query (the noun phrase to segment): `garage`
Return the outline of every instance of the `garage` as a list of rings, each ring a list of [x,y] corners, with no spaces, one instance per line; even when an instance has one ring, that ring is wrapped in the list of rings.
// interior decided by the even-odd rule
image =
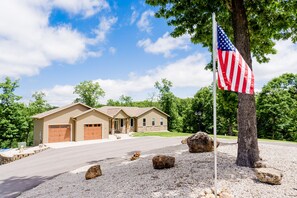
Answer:
[[[60,142],[65,142],[70,141],[70,125],[50,125],[49,128],[49,134],[48,141],[49,143]]]
[[[102,125],[100,124],[85,124],[84,127],[84,140],[89,140],[102,139]]]

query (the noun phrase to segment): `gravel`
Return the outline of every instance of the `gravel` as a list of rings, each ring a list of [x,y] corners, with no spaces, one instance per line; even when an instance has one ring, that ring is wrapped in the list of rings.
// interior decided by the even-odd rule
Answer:
[[[85,180],[85,172],[90,166],[83,167],[79,169],[61,175],[40,185],[33,189],[23,193],[20,197],[25,198],[29,198],[36,197],[40,198],[61,197],[86,197],[113,198],[117,197],[132,198],[159,198],[163,197],[190,198],[197,198],[199,194],[203,189],[213,187],[213,153],[189,153],[186,145],[177,145],[179,146],[169,147],[149,152],[143,153],[139,159],[134,161],[129,160],[131,156],[125,156],[121,158],[105,159],[94,164],[100,164],[103,175],[91,180]],[[237,145],[223,145],[218,148],[218,184],[219,188],[228,188],[231,193],[237,198],[287,198],[297,197],[297,147],[291,147],[276,145],[260,144],[260,155],[270,166],[282,171],[284,176],[281,185],[271,185],[257,182],[253,169],[242,167],[235,166],[237,151]],[[152,164],[152,157],[157,154],[167,154],[176,158],[176,166],[170,169],[154,170]]]

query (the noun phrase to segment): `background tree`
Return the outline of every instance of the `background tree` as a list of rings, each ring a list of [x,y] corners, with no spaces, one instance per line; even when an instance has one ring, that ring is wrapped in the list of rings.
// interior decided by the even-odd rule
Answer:
[[[173,93],[169,90],[172,86],[172,82],[166,79],[162,79],[161,82],[161,83],[157,81],[155,84],[155,88],[159,90],[160,95],[159,96],[159,101],[161,108],[161,110],[168,114],[170,116],[169,119],[169,124],[168,129],[170,130],[177,131],[181,131],[182,129],[182,119],[179,117],[177,109],[177,100]]]
[[[18,81],[11,81],[10,78],[5,78],[4,82],[0,83],[1,94],[0,95],[0,143],[1,148],[12,147],[16,146],[17,142],[22,141],[23,135],[28,129],[28,123],[26,117],[25,105],[17,102],[22,98],[19,96],[15,95],[14,91],[18,86]]]
[[[104,96],[105,94],[104,90],[101,88],[98,82],[86,81],[84,81],[79,84],[75,86],[74,94],[78,94],[80,96],[74,100],[76,101],[74,102],[81,102],[91,107],[96,107],[100,106],[99,101],[98,103],[99,98]]]
[[[197,43],[201,43],[211,51],[212,41],[212,21],[211,17],[212,13],[217,13],[217,20],[231,39],[245,60],[248,65],[252,68],[252,64],[251,51],[259,62],[266,62],[269,60],[265,55],[277,52],[274,50],[275,40],[292,38],[293,42],[297,40],[296,15],[295,8],[297,5],[297,1],[293,0],[281,1],[276,0],[268,1],[261,0],[257,1],[232,0],[224,1],[212,1],[198,0],[194,1],[180,0],[145,0],[148,4],[160,7],[155,17],[162,17],[167,19],[168,24],[175,27],[171,35],[177,37],[186,34],[191,35],[192,42]],[[238,146],[237,165],[253,167],[256,161],[260,159],[257,139],[256,116],[255,99],[253,95],[243,94],[238,94],[238,127],[239,131],[238,138]]]
[[[238,98],[236,93],[222,90],[217,89],[217,102],[218,128],[219,134],[224,134],[233,135],[234,129],[236,125],[237,127],[237,116]]]
[[[263,137],[271,139],[282,139],[294,141],[297,141],[297,121],[296,117],[297,111],[297,97],[296,99],[297,91],[297,74],[284,74],[279,77],[275,78],[269,82],[263,88],[257,99],[257,107],[258,125],[259,133],[260,137]]]
[[[122,106],[133,106],[133,102],[132,97],[123,95],[121,95],[119,100]]]
[[[22,135],[24,135],[23,139],[27,142],[27,145],[32,145],[33,143],[33,134],[34,126],[33,119],[31,118],[32,116],[37,114],[42,113],[51,109],[53,109],[44,98],[45,98],[45,93],[41,92],[36,92],[32,95],[33,101],[30,101],[27,108],[26,109],[27,118],[28,126],[28,130]]]
[[[193,127],[194,125],[194,130],[196,133],[199,129],[199,124],[201,125],[200,130],[208,133],[212,133],[213,127],[213,104],[212,89],[209,85],[209,87],[205,87],[200,89],[194,96],[192,107],[193,117],[194,115],[194,120]],[[200,112],[200,115],[197,113]]]

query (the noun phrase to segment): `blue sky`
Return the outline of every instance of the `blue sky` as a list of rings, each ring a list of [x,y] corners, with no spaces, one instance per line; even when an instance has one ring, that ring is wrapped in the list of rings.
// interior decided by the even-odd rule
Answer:
[[[143,100],[156,95],[154,83],[162,78],[166,78],[173,82],[173,93],[180,97],[192,97],[200,88],[212,84],[212,73],[203,69],[210,59],[210,53],[199,45],[191,45],[189,34],[175,39],[169,35],[173,27],[169,27],[164,19],[158,19],[153,16],[156,9],[147,5],[142,1],[68,0],[43,0],[39,1],[21,0],[6,0],[0,2],[0,78],[2,79],[6,76],[20,80],[20,86],[17,90],[17,94],[23,96],[23,101],[28,102],[35,91],[43,91],[50,104],[59,106],[68,104],[74,100],[73,87],[84,80],[90,80],[98,82],[107,94],[101,100],[102,104],[108,99],[117,99],[122,95],[132,96],[135,100]],[[255,69],[256,89],[260,90],[265,83],[275,77],[287,72],[297,73],[297,61],[295,57],[297,47],[289,41],[277,42],[278,55],[271,56],[271,63],[259,65],[254,59],[253,64]]]

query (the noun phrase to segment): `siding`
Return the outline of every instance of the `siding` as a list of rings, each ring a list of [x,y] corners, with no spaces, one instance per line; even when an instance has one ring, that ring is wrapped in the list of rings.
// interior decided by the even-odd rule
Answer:
[[[163,114],[155,109],[153,109],[148,112],[142,115],[137,118],[137,131],[140,132],[158,131],[167,131],[167,116]],[[155,118],[155,126],[152,126],[152,119]],[[146,126],[143,126],[143,121],[144,117],[146,120]],[[160,125],[160,121],[162,117],[163,119],[163,125]]]
[[[77,105],[76,105],[58,112],[48,116],[44,118],[43,117],[44,121],[43,129],[44,127],[43,134],[43,143],[48,143],[48,126],[50,125],[69,124],[70,124],[72,137],[71,141],[73,141],[73,121],[72,123],[71,117],[73,117],[87,110],[88,110],[88,108],[79,104]]]
[[[87,113],[76,118],[76,127],[75,131],[76,131],[75,137],[76,137],[75,141],[80,141],[84,140],[84,125],[87,124],[101,124],[102,126],[102,138],[104,139],[108,139],[109,137],[109,119],[107,116],[96,111],[92,111],[88,113]]]
[[[40,144],[40,139],[42,142],[42,138],[41,140],[42,137],[43,131],[43,119],[38,119],[40,120],[34,119],[34,146],[36,146]],[[41,134],[41,138],[40,136]]]

